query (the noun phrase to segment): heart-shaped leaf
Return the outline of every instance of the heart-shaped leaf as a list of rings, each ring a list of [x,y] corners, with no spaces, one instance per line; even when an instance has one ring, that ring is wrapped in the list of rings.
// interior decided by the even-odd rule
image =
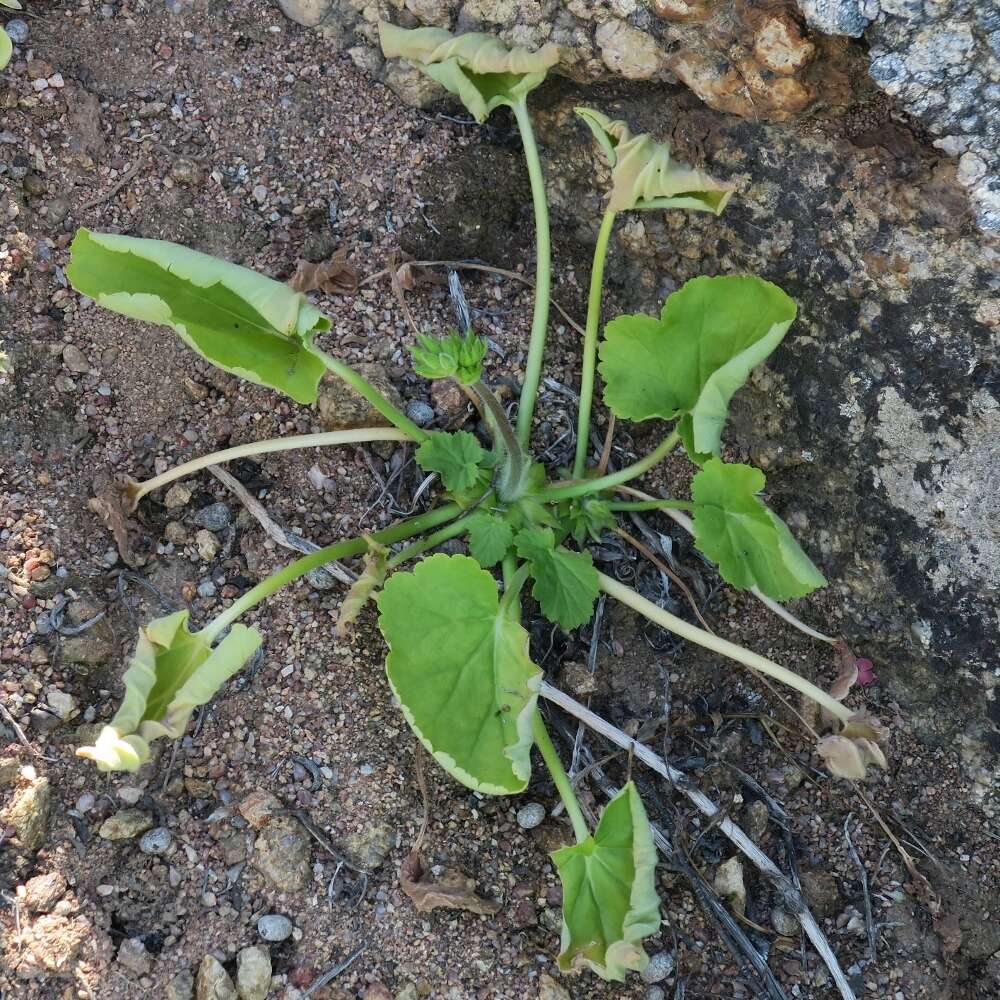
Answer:
[[[318,384],[327,367],[310,349],[316,333],[330,328],[330,321],[311,305],[304,296],[285,285],[243,267],[167,242],[79,230],[72,244],[72,258],[65,272],[73,287],[106,308],[130,317],[170,327],[193,349],[216,366],[251,381],[280,390],[302,404],[316,402]]]
[[[485,568],[496,565],[504,556],[512,543],[513,531],[508,520],[485,511],[477,511],[467,518],[468,542],[471,555]]]
[[[765,486],[765,475],[755,468],[740,464],[727,464],[716,458],[709,459],[692,481],[692,497],[694,501],[693,527],[696,547],[718,565],[720,573],[727,582],[742,589],[748,589],[756,585],[762,593],[778,601],[800,597],[826,584],[826,580],[802,550],[783,521],[756,496]]]
[[[568,630],[578,627],[590,619],[599,590],[598,575],[589,551],[573,551],[555,543],[554,533],[551,528],[535,527],[521,530],[515,538],[518,555],[529,562],[531,575],[534,580],[532,595],[538,602],[544,616]]]
[[[415,452],[416,461],[424,471],[440,473],[445,489],[455,492],[467,490],[477,481],[481,465],[488,455],[471,432],[459,431],[453,433],[436,431],[431,433]]]
[[[607,209],[615,212],[636,209],[662,209],[679,208],[720,214],[733,194],[733,187],[715,180],[703,172],[672,159],[669,144],[655,141],[649,134],[633,135],[625,121],[613,121],[598,111],[587,108],[575,108],[576,112],[591,129],[612,169],[612,188]]]
[[[478,122],[483,123],[495,108],[523,100],[527,94],[542,83],[548,70],[559,61],[559,48],[551,43],[534,52],[520,47],[509,49],[493,36],[485,33],[464,33],[456,36],[443,29],[431,27],[403,29],[383,21],[378,24],[383,54],[388,58],[402,58],[457,96]]]
[[[470,557],[438,554],[425,559],[413,571],[391,575],[377,599],[380,629],[391,649],[386,661],[388,679],[414,732],[445,770],[469,788],[498,796],[523,791],[530,776],[530,750],[532,743],[532,719],[542,675],[528,657],[528,633],[500,608],[496,581]]]
[[[682,418],[678,428],[691,457],[699,462],[710,454],[717,454],[730,399],[756,365],[762,363],[779,344],[796,316],[795,302],[776,286],[753,276],[724,276],[693,278],[666,300],[659,319],[641,314],[621,316],[608,324],[600,352],[600,370],[606,384],[604,398],[617,417],[639,421],[657,417],[665,419]]]
[[[78,748],[77,755],[94,760],[101,771],[119,770],[136,771],[149,757],[149,742],[163,736],[178,740],[183,735],[193,710],[211,700],[224,682],[239,671],[261,644],[261,636],[257,631],[238,624],[232,626],[227,636],[213,649],[203,633],[191,633],[187,626],[189,612],[185,610],[154,620],[140,629],[136,650],[123,679],[125,693],[121,706],[111,721],[101,732],[95,746]]]
[[[551,855],[563,885],[563,922],[559,966],[566,971],[588,967],[604,980],[623,981],[628,970],[641,971],[650,963],[641,942],[657,931],[660,923],[659,903],[654,882],[656,852],[648,820],[636,787],[631,781],[606,805],[595,833],[580,844],[558,850]]]

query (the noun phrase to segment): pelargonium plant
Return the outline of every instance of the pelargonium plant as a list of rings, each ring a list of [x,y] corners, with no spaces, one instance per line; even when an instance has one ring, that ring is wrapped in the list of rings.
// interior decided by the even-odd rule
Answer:
[[[750,466],[722,461],[719,450],[729,402],[751,371],[775,350],[796,317],[796,304],[778,286],[751,275],[697,276],[668,297],[658,315],[618,315],[599,333],[604,262],[616,216],[629,211],[723,211],[734,190],[673,158],[667,146],[591,109],[578,109],[611,167],[611,189],[597,239],[582,352],[577,440],[572,468],[552,470],[531,453],[531,432],[548,328],[550,255],[546,194],[526,99],[559,57],[553,46],[536,53],[506,48],[488,35],[453,36],[440,29],[381,27],[385,55],[405,59],[457,95],[479,122],[502,104],[512,108],[523,142],[535,209],[537,249],[534,315],[515,425],[487,381],[485,341],[473,332],[422,333],[411,348],[415,371],[426,378],[459,380],[477,404],[490,435],[421,429],[361,376],[315,343],[332,325],[301,293],[251,271],[170,243],[79,230],[67,274],[74,287],[105,308],[174,330],[193,350],[217,366],[307,404],[316,401],[319,381],[330,370],[368,400],[391,425],[258,442],[194,460],[124,491],[128,505],[181,476],[236,457],[298,447],[389,440],[413,443],[420,468],[439,477],[443,495],[431,510],[362,537],[337,542],[291,563],[240,596],[204,628],[191,632],[186,611],[152,621],[141,629],[120,709],[94,744],[79,751],[104,770],[135,770],[149,757],[151,740],[181,737],[194,708],[208,702],[264,640],[237,620],[276,591],[329,561],[364,556],[364,569],[344,601],[338,629],[342,634],[369,600],[375,603],[388,651],[385,674],[409,726],[439,765],[458,782],[484,795],[517,795],[528,787],[537,748],[564,804],[576,842],[551,855],[564,886],[560,966],[618,980],[649,962],[642,943],[660,925],[651,830],[638,789],[630,780],[590,828],[537,706],[543,671],[533,662],[522,617],[523,594],[529,591],[544,618],[569,631],[589,621],[599,594],[612,596],[656,625],[789,686],[820,707],[832,730],[818,747],[834,773],[858,778],[868,763],[884,764],[882,727],[842,704],[852,684],[871,675],[861,660],[832,695],[778,663],[679,618],[596,568],[588,548],[629,511],[667,511],[692,531],[695,544],[733,588],[752,590],[794,622],[778,603],[804,596],[826,582],[782,521],[760,498],[765,475]],[[669,428],[650,454],[615,472],[602,471],[589,447],[596,370],[603,376],[603,404],[620,420],[666,422]],[[695,468],[688,500],[652,498],[629,485],[681,446]],[[434,553],[445,541],[464,538],[469,555]]]
[[[13,44],[11,38],[4,28],[0,25],[0,69],[5,68],[10,61],[13,51]],[[22,9],[21,3],[17,0],[0,0],[0,6],[9,9],[18,10]]]

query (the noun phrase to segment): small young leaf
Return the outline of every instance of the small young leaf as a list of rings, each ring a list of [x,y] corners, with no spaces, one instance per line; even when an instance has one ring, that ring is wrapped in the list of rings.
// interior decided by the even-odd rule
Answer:
[[[679,428],[691,458],[718,453],[729,401],[754,367],[766,359],[782,340],[796,313],[796,305],[779,287],[750,275],[694,278],[666,300],[659,319],[642,314],[622,316],[609,323],[600,350],[600,371],[606,382],[604,400],[618,417],[639,421],[657,417],[669,420],[684,417]]]
[[[656,932],[660,923],[659,902],[655,887],[656,852],[646,814],[635,785],[631,781],[606,805],[595,833],[582,843],[556,851],[551,856],[558,870],[563,888],[563,921],[559,966],[565,971],[588,967],[604,980],[624,981],[626,971],[643,971],[649,962],[641,941]]]
[[[423,560],[413,571],[391,575],[377,599],[380,629],[391,649],[385,664],[389,681],[410,726],[427,749],[452,776],[473,790],[496,795],[518,793],[527,786],[531,767],[532,724],[542,673],[528,657],[528,633],[501,609],[495,580],[470,557],[438,554]]]
[[[187,626],[187,610],[154,620],[140,629],[136,650],[123,679],[125,693],[121,706],[109,724],[101,731],[95,746],[78,748],[77,755],[94,760],[102,771],[135,771],[150,757],[149,742],[163,736],[178,739],[183,735],[194,708],[209,702],[226,680],[239,671],[260,645],[261,637],[258,631],[236,624],[214,649],[201,633],[191,633]]]
[[[472,434],[465,431],[451,432],[432,432],[416,451],[416,460],[424,471],[439,473],[446,490],[459,492],[469,489],[476,481],[482,464],[487,454]]]
[[[410,348],[416,373],[428,379],[454,378],[462,384],[470,385],[478,381],[482,374],[482,364],[487,348],[486,341],[470,331],[464,337],[456,331],[443,338],[436,338],[426,334],[418,334],[416,344]]]
[[[350,634],[363,607],[385,580],[388,549],[366,535],[368,550],[363,557],[364,569],[352,585],[347,595],[342,602],[336,625],[336,635],[343,639]]]
[[[785,524],[756,496],[765,486],[765,477],[759,470],[743,464],[726,464],[712,457],[692,480],[692,495],[695,505],[693,519],[694,535],[697,548],[718,565],[721,574],[727,582],[742,589],[757,586],[762,593],[778,601],[800,597],[825,584],[825,580],[800,547]]]
[[[648,134],[633,136],[625,121],[613,121],[598,111],[587,108],[576,108],[576,113],[584,120],[597,140],[612,169],[612,187],[607,208],[615,212],[633,209],[661,209],[679,208],[720,214],[733,194],[733,187],[715,180],[703,172],[674,160],[668,144],[656,141]]]
[[[520,531],[515,539],[518,554],[530,564],[530,573],[534,580],[532,595],[538,602],[543,614],[550,620],[568,630],[578,627],[590,619],[599,590],[598,575],[589,552],[572,551],[560,545],[556,546],[553,531],[549,528],[531,528]]]
[[[494,566],[504,557],[512,542],[513,532],[511,525],[506,519],[484,511],[475,511],[467,520],[469,552],[485,569]]]
[[[378,24],[383,54],[388,58],[402,58],[457,96],[479,123],[483,123],[495,108],[521,100],[543,82],[548,69],[559,61],[559,51],[555,44],[547,44],[535,52],[519,47],[508,49],[496,37],[483,33],[467,33],[455,36],[443,29],[431,27],[403,29],[383,21]]]
[[[570,534],[578,544],[582,545],[588,537],[595,541],[600,541],[604,533],[615,526],[615,517],[609,508],[607,501],[591,496],[580,497],[566,503],[562,511],[562,515],[570,526]]]
[[[318,384],[327,367],[310,349],[316,333],[330,328],[330,322],[302,296],[284,284],[237,265],[167,242],[79,230],[72,244],[72,255],[66,273],[74,288],[94,299],[99,305],[129,317],[171,327],[193,349],[216,366],[251,381],[283,391],[301,404],[316,402]]]

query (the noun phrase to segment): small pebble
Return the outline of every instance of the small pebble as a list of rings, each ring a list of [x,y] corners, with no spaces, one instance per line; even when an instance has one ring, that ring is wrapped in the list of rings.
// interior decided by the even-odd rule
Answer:
[[[672,952],[662,951],[651,956],[648,966],[640,973],[640,977],[644,982],[652,984],[662,982],[673,972],[675,965],[675,960]]]
[[[416,400],[409,403],[406,408],[406,413],[407,417],[420,427],[427,427],[435,418],[435,414],[433,408],[425,402]]]
[[[170,831],[165,827],[157,827],[144,834],[140,839],[139,846],[141,852],[150,855],[162,855],[169,849],[172,839]]]
[[[261,205],[267,200],[268,191],[265,185],[260,184],[253,187],[252,194],[253,198]]]
[[[528,830],[536,828],[542,823],[545,818],[546,812],[545,807],[538,803],[529,803],[518,810],[516,818],[519,826],[523,829]]]
[[[232,521],[233,517],[230,507],[221,501],[202,508],[194,515],[193,520],[197,526],[214,532],[220,531],[227,527]]]
[[[95,806],[95,795],[86,793],[79,796],[75,803],[76,810],[82,814],[89,812]]]
[[[27,41],[29,34],[29,28],[27,23],[21,19],[13,19],[5,23],[5,29],[12,42],[15,44],[20,45]]]
[[[271,914],[260,917],[257,924],[258,933],[263,940],[274,942],[280,942],[285,940],[292,934],[293,928],[292,922],[284,915]]]
[[[206,579],[199,584],[197,590],[198,595],[203,598],[207,598],[215,596],[216,592],[216,585],[210,580]]]

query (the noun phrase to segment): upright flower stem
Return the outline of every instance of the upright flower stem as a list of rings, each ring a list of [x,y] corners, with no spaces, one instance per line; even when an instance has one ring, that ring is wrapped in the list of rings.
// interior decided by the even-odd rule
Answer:
[[[410,439],[410,435],[396,428],[372,427],[283,437],[244,444],[199,457],[170,469],[158,476],[142,483],[131,483],[126,489],[126,493],[133,508],[143,496],[167,484],[213,465],[226,463],[244,457],[304,448],[329,446],[376,441],[404,441]]]
[[[620,485],[645,473],[674,450],[679,440],[679,434],[673,430],[656,449],[640,460],[618,471],[596,479],[563,482],[543,491],[540,496],[546,502],[577,497],[597,493]]]
[[[523,477],[528,465],[525,453],[511,426],[506,413],[491,389],[480,380],[469,387],[480,404],[495,432],[500,438],[507,456],[499,491],[502,499],[507,500],[516,499],[523,484]]]
[[[584,340],[576,449],[573,471],[573,477],[579,479],[584,472],[589,441],[589,426],[595,377],[595,371],[605,260],[616,213],[610,209],[604,212],[595,248],[590,283],[587,318]]]
[[[795,672],[751,651],[682,620],[654,604],[630,588],[599,572],[598,576],[600,589],[633,609],[654,623],[690,641],[742,663],[752,669],[769,676],[793,688],[820,705],[843,723],[847,722],[852,714],[843,704],[815,685]]]
[[[548,733],[540,713],[536,707],[532,720],[534,740],[552,777],[572,824],[577,843],[581,843],[589,838],[590,832],[569,778]]]
[[[283,587],[330,561],[360,554],[368,549],[366,538],[360,537],[332,544],[294,561],[259,583],[236,600],[201,631],[210,642],[243,614]],[[375,541],[387,545],[436,527],[458,516],[462,509],[454,503],[434,509],[416,517],[402,521],[372,535]]]
[[[527,446],[530,436],[532,419],[539,386],[548,322],[551,275],[551,253],[548,208],[540,159],[526,100],[522,98],[511,104],[519,128],[531,187],[536,228],[536,274],[534,312],[524,382],[519,405],[517,424],[517,435],[523,446]]]
[[[421,443],[428,437],[428,433],[420,428],[393,405],[366,379],[352,368],[315,346],[311,349],[321,359],[328,369],[340,378],[365,399],[386,419],[410,438]]]

